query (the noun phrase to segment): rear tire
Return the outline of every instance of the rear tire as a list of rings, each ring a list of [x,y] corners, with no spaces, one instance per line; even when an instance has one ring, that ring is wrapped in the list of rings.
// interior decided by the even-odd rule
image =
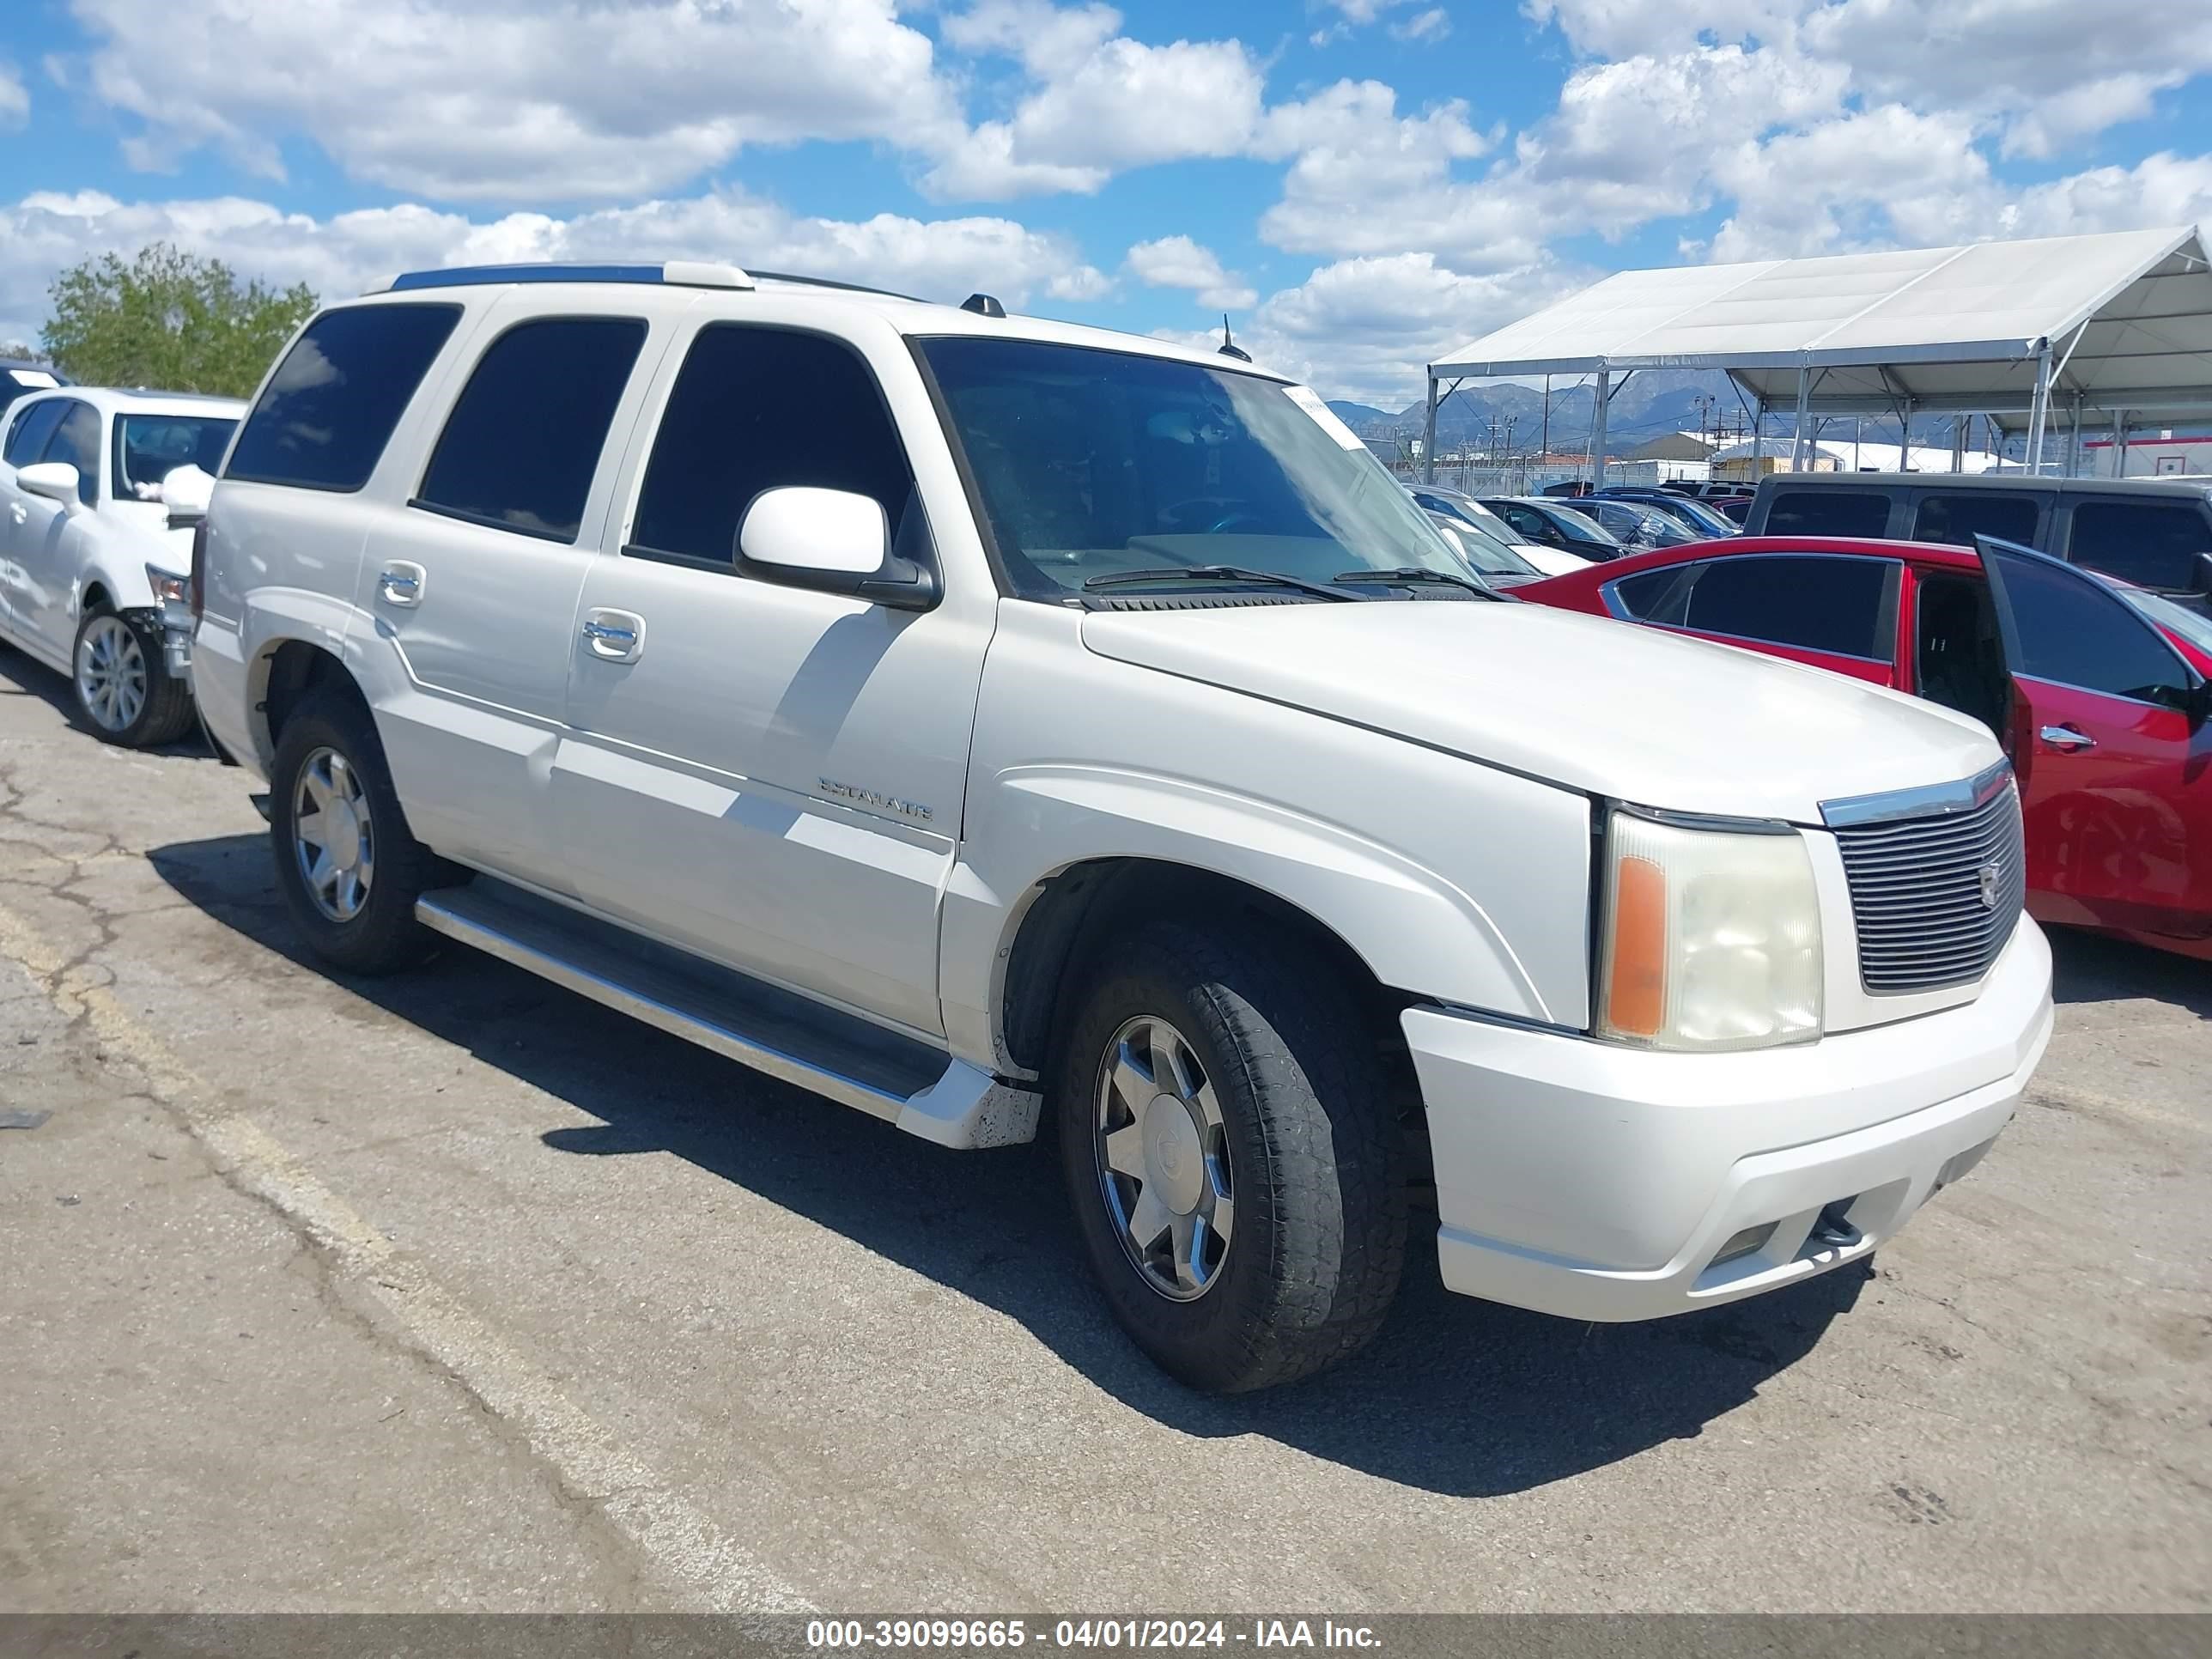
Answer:
[[[1115,1316],[1138,1346],[1174,1377],[1206,1391],[1242,1392],[1287,1382],[1334,1364],[1364,1346],[1381,1327],[1401,1278],[1407,1231],[1403,1139],[1359,1002],[1281,929],[1249,923],[1205,928],[1155,921],[1099,950],[1058,1048],[1054,1085],[1061,1164],[1085,1252]]]
[[[162,629],[157,620],[119,612],[102,600],[87,608],[81,617],[72,652],[72,688],[78,710],[101,741],[129,748],[155,747],[178,740],[192,726],[194,718],[189,687],[167,670]]]
[[[313,693],[283,722],[270,769],[270,835],[278,884],[295,925],[313,954],[342,971],[375,975],[416,965],[434,950],[437,938],[415,919],[415,903],[422,892],[463,878],[411,836],[392,785],[372,718],[356,696],[328,688]]]

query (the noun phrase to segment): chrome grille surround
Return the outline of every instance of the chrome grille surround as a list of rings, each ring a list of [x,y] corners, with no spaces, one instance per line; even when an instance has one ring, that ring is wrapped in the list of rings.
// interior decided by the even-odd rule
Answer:
[[[2025,860],[2020,801],[2009,763],[2002,761],[1971,781],[1823,803],[1822,819],[1835,836],[1847,878],[1857,939],[1862,984],[1869,994],[1896,996],[1970,984],[1984,976],[2009,940],[2025,904]]]

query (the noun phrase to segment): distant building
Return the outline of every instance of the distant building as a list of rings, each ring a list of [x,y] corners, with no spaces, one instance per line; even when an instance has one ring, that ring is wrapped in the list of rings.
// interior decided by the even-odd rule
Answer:
[[[1625,482],[1660,483],[1676,480],[1703,481],[1711,477],[1711,460],[1719,444],[1702,433],[1678,431],[1658,436],[1628,452],[1617,462],[1608,459],[1608,478],[1615,464],[1624,466]]]
[[[2131,477],[2212,475],[2212,435],[2174,435],[2170,429],[2155,433],[2130,434],[2126,450],[2124,476]],[[2092,476],[2108,477],[2119,476],[2118,446],[2107,438],[2084,441],[2085,471]]]
[[[1812,446],[1814,453],[1807,464],[1793,467],[1793,441],[1787,435],[1768,434],[1754,462],[1751,442],[1735,444],[1716,453],[1711,461],[1711,476],[1717,479],[1751,483],[1777,471],[1911,472],[1947,473],[1954,471],[1954,451],[1947,447],[1913,446],[1901,452],[1899,445],[1870,441],[1856,442],[1825,439]],[[1998,465],[1998,457],[1985,451],[1968,450],[1956,470],[1969,473],[1988,471]]]

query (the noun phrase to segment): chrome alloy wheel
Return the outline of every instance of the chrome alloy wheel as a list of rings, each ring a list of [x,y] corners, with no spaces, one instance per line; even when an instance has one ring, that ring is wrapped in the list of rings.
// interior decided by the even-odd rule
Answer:
[[[133,629],[118,616],[106,614],[90,622],[79,641],[76,664],[76,683],[81,706],[102,730],[112,734],[125,732],[138,720],[147,701],[148,669],[142,647]]]
[[[323,915],[333,921],[346,922],[358,915],[368,899],[374,872],[374,838],[368,800],[360,777],[341,753],[325,745],[311,751],[300,773],[292,803],[294,853],[311,898]]]
[[[1217,1281],[1231,1243],[1234,1223],[1232,1175],[1227,1134],[1216,1092],[1189,1042],[1166,1019],[1142,1014],[1124,1023],[1102,1058],[1094,1115],[1094,1147],[1103,1195],[1123,1250],[1152,1289],[1172,1300],[1188,1301],[1203,1295]]]

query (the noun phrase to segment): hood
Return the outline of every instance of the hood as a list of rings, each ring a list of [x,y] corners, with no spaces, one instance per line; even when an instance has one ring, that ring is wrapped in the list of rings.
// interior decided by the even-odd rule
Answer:
[[[1819,823],[1821,801],[1968,778],[2002,757],[1993,738],[1976,722],[1885,689],[1748,652],[1529,604],[1372,602],[1149,611],[1096,611],[1085,616],[1081,635],[1088,648],[1107,657],[1352,722],[1580,790],[1671,811]]]

